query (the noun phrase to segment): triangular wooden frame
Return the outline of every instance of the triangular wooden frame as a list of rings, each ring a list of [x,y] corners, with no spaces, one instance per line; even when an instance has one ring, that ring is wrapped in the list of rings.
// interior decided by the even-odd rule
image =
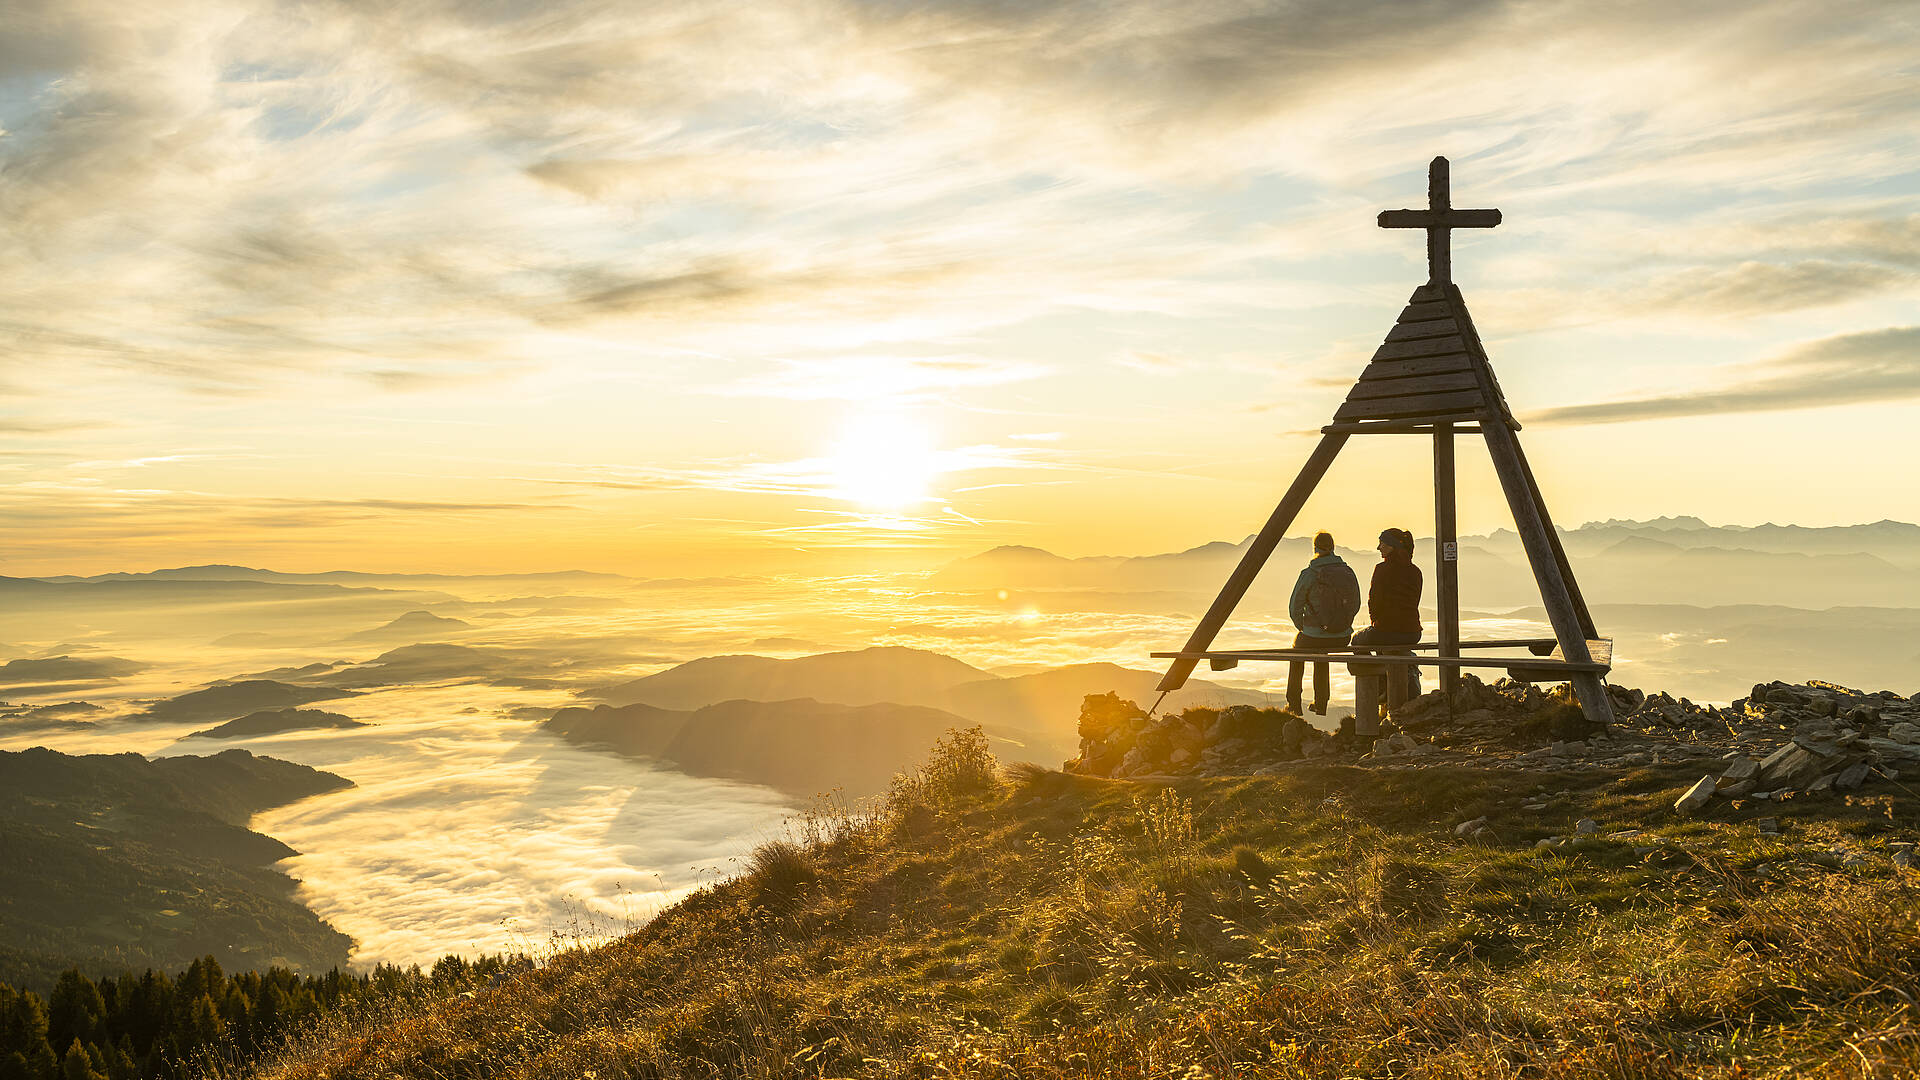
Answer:
[[[1174,658],[1157,690],[1180,689],[1202,658],[1222,668],[1243,659],[1267,659],[1259,652],[1209,653],[1214,639],[1350,436],[1358,434],[1430,434],[1434,439],[1439,656],[1460,664],[1453,437],[1460,433],[1483,435],[1542,598],[1557,645],[1552,659],[1538,667],[1514,666],[1541,681],[1568,678],[1585,715],[1596,724],[1610,724],[1614,716],[1601,678],[1611,661],[1611,646],[1600,639],[1516,434],[1520,427],[1507,405],[1459,289],[1450,279],[1449,228],[1498,225],[1499,211],[1451,209],[1447,159],[1435,158],[1430,169],[1430,208],[1382,212],[1381,226],[1428,229],[1431,280],[1414,291],[1398,319],[1323,433],[1322,439],[1180,652],[1154,654]],[[1460,667],[1442,665],[1441,686],[1451,689]]]

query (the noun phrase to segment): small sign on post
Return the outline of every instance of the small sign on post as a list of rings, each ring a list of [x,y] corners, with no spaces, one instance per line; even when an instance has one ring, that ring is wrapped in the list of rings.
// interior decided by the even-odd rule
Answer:
[[[1449,540],[1443,542],[1442,549],[1442,560],[1448,562],[1454,562],[1458,561],[1458,542]]]

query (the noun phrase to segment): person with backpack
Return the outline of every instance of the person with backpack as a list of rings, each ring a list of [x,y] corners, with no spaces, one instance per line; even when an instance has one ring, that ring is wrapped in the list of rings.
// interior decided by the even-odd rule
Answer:
[[[1405,529],[1389,528],[1380,533],[1378,548],[1382,560],[1374,569],[1368,596],[1369,626],[1352,635],[1351,641],[1356,653],[1376,652],[1382,655],[1413,656],[1412,650],[1388,649],[1369,650],[1361,647],[1372,645],[1401,645],[1417,643],[1423,636],[1418,607],[1423,589],[1423,574],[1413,562],[1414,542],[1412,534]],[[1420,694],[1419,667],[1412,665],[1393,665],[1388,668],[1388,678],[1404,677],[1408,700]]]
[[[1297,631],[1293,649],[1325,653],[1345,647],[1353,630],[1353,621],[1360,609],[1360,593],[1355,573],[1334,551],[1334,539],[1324,530],[1314,535],[1314,556],[1298,578],[1290,600],[1290,614]],[[1330,664],[1324,660],[1314,662],[1314,714],[1326,715],[1330,693]],[[1289,708],[1297,715],[1302,715],[1302,683],[1306,660],[1292,660],[1289,666],[1287,700]]]

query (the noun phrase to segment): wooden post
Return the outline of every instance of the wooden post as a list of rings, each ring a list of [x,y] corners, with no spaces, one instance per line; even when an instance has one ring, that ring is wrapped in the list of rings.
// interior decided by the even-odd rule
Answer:
[[[1249,546],[1241,561],[1181,651],[1191,653],[1209,650],[1216,635],[1246,592],[1281,538],[1330,466],[1348,437],[1345,433],[1326,433],[1268,520]],[[1180,689],[1196,667],[1197,659],[1184,658],[1173,661],[1155,690],[1165,692]]]
[[[1434,437],[1434,468],[1437,562],[1436,587],[1439,657],[1459,657],[1458,545],[1456,513],[1454,436],[1452,423],[1442,423],[1436,426]],[[1442,667],[1439,674],[1440,686],[1450,700],[1458,682],[1458,668]]]
[[[1384,680],[1382,676],[1375,674],[1358,674],[1355,678],[1355,733],[1357,738],[1370,740],[1378,735],[1378,719],[1380,695]]]
[[[1540,514],[1537,491],[1528,483],[1514,432],[1503,422],[1494,421],[1481,424],[1488,448],[1536,580],[1564,660],[1582,663],[1590,662],[1585,629],[1562,574],[1552,541]],[[1609,726],[1614,722],[1610,702],[1598,676],[1589,672],[1570,673],[1574,691],[1589,721]]]

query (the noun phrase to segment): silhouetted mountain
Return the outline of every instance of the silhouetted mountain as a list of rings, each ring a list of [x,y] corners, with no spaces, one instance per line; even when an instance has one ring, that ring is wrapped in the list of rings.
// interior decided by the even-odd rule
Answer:
[[[902,647],[876,647],[785,660],[744,654],[697,659],[656,674],[600,690],[591,695],[616,705],[644,703],[672,709],[692,709],[735,698],[768,701],[807,698],[850,705],[883,703],[941,705],[952,686],[990,676],[985,672],[943,654]]]
[[[123,658],[108,656],[61,656],[13,659],[0,666],[0,688],[20,692],[42,692],[73,684],[104,685],[116,682],[119,677],[136,673],[143,669],[143,665]]]
[[[288,708],[277,710],[265,710],[252,713],[213,728],[192,732],[185,738],[233,738],[267,735],[296,730],[335,728],[340,729],[365,727],[370,725],[336,713]]]
[[[266,709],[282,709],[316,701],[355,696],[351,691],[329,687],[299,686],[272,680],[254,679],[215,685],[156,703],[129,719],[161,721],[228,720]]]
[[[0,702],[0,733],[87,729],[98,726],[84,717],[104,711],[102,707],[85,701],[70,701],[60,703],[41,705],[29,705]]]
[[[386,624],[351,635],[348,640],[403,640],[420,641],[441,635],[471,629],[471,624],[459,619],[442,617],[425,610],[416,610],[403,614]]]
[[[41,984],[70,963],[100,969],[153,966],[177,968],[208,952],[236,969],[285,963],[311,970],[345,964],[350,941],[293,900],[294,882],[270,867],[293,852],[282,843],[243,827],[255,812],[351,784],[342,777],[235,749],[210,757],[180,757],[150,761],[137,754],[71,756],[38,747],[0,757],[0,908],[0,981]]]
[[[838,787],[856,796],[884,791],[894,774],[921,761],[931,745],[950,729],[972,726],[965,719],[937,709],[888,703],[854,706],[802,699],[778,701],[728,701],[685,712],[642,704],[563,708],[542,726],[575,742],[608,747],[622,753],[654,759],[693,775],[743,780],[773,787],[803,797]]]

